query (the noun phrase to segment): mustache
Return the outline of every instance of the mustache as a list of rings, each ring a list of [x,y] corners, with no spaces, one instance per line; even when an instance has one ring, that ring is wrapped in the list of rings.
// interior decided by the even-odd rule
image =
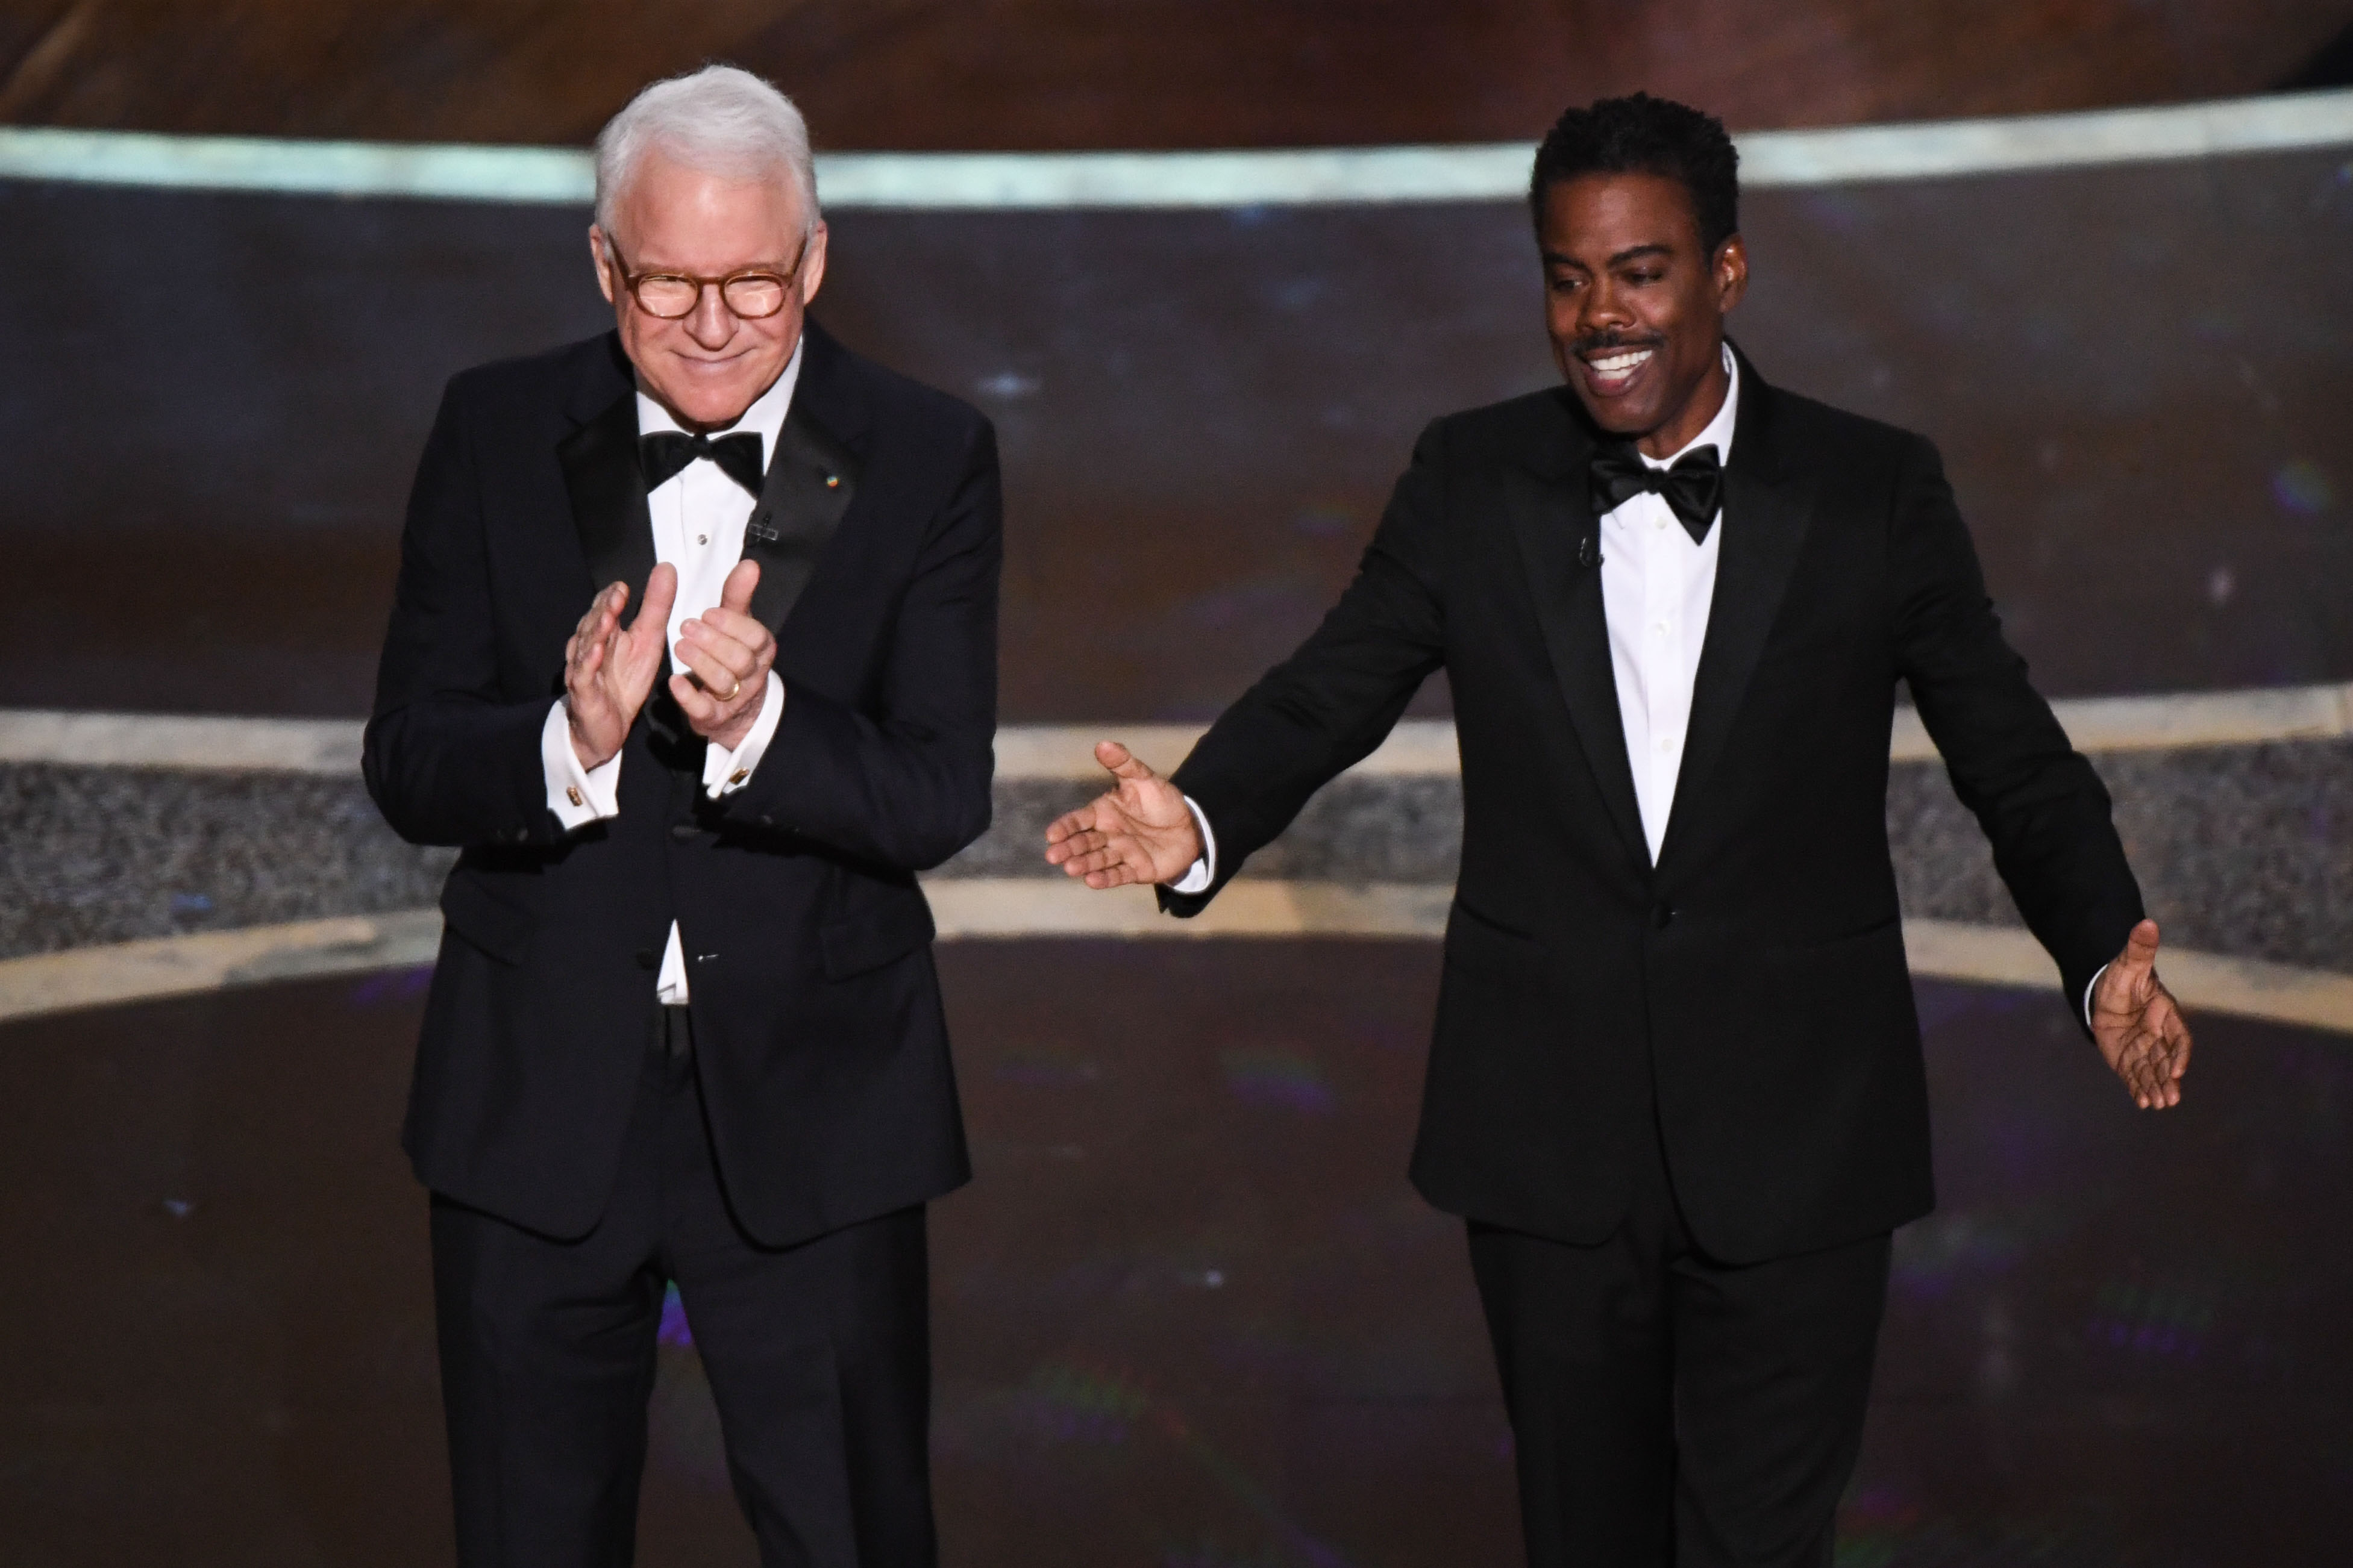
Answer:
[[[1571,351],[1575,355],[1583,356],[1600,352],[1659,347],[1665,342],[1664,335],[1656,333],[1633,333],[1613,330],[1584,335],[1573,343]]]

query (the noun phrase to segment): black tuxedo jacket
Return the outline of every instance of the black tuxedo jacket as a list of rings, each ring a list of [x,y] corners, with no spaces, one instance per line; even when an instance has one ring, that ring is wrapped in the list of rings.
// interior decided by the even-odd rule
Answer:
[[[637,605],[655,559],[638,451],[633,379],[615,335],[461,374],[449,384],[416,479],[364,765],[370,790],[391,826],[411,842],[463,847],[441,900],[448,923],[427,1005],[404,1140],[418,1175],[433,1191],[556,1237],[585,1234],[605,1208],[648,1048],[658,959],[675,920],[688,957],[695,1039],[722,1176],[738,1217],[759,1241],[783,1245],[935,1196],[967,1179],[968,1164],[929,943],[934,928],[915,877],[979,836],[990,818],[1001,503],[993,431],[976,411],[849,353],[811,323],[797,389],[746,541],[764,573],[753,610],[775,630],[786,702],[772,744],[746,786],[713,803],[699,788],[703,750],[659,685],[626,742],[617,817],[567,835],[547,807],[539,735],[562,683],[565,644],[598,586],[627,579]]]
[[[1376,747],[1431,670],[1449,672],[1461,751],[1464,845],[1412,1175],[1425,1196],[1451,1212],[1575,1243],[1601,1240],[1624,1211],[1630,1140],[1660,1134],[1694,1237],[1727,1263],[1788,1255],[1883,1231],[1933,1206],[1924,1070],[1883,817],[1894,686],[1905,680],[2028,924],[2057,961],[2071,999],[2119,949],[2142,910],[2096,774],[2071,745],[2001,635],[1936,453],[1926,439],[1770,387],[1743,360],[1740,405],[1725,485],[1719,566],[1670,824],[1654,867],[1641,828],[1613,682],[1599,572],[1580,563],[1579,541],[1596,531],[1585,479],[1595,433],[1565,387],[1438,420],[1422,437],[1352,584],[1313,637],[1222,716],[1174,777],[1211,820],[1223,880],[1285,826],[1315,789]],[[1195,913],[1218,889],[1195,899],[1163,893],[1173,913]]]

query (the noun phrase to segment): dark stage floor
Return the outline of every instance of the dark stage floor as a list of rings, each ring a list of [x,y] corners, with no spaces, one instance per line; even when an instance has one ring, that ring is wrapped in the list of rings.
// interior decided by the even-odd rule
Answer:
[[[2353,223],[2353,167],[2342,152],[1754,195],[1745,205],[1757,282],[1734,325],[1768,380],[1931,433],[1940,443],[2014,637],[2053,696],[2284,684],[2352,678],[2353,320],[2338,299]],[[998,422],[1008,474],[1004,714],[1012,721],[1206,719],[1307,631],[1347,575],[1419,427],[1436,414],[1551,384],[1525,214],[1510,205],[1206,211],[1201,213],[840,214],[821,315],[852,345],[977,403]],[[0,357],[44,370],[0,390],[11,571],[0,584],[0,705],[355,715],[367,709],[407,481],[444,379],[467,363],[548,345],[610,324],[586,267],[585,214],[561,209],[129,192],[0,183]],[[171,265],[157,266],[150,236],[171,235]]]
[[[965,1568],[1441,1568],[1515,1562],[1507,1444],[1456,1223],[1424,1208],[1401,1179],[1438,963],[1430,943],[1036,942],[942,949],[980,1179],[935,1210],[939,1492],[947,1563]],[[2353,1260],[2341,1234],[2353,1188],[2353,1055],[2340,1037],[2207,1018],[2185,1110],[2136,1115],[2050,996],[1924,984],[1944,1206],[1901,1237],[1873,1420],[1839,1561],[1850,1568],[2060,1563],[2074,1568],[2335,1563],[2353,1526],[2353,1376],[2339,1342],[2353,1311]],[[423,976],[392,973],[26,1023],[0,1028],[0,1240],[17,1281],[0,1308],[0,1504],[9,1563],[26,1568],[197,1563],[358,1568],[448,1560],[420,1200],[393,1148]],[[748,1563],[691,1350],[667,1349],[640,1561],[652,1565]]]

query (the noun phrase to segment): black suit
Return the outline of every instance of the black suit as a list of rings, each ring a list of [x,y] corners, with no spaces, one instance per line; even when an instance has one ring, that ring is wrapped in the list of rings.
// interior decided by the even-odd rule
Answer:
[[[1718,568],[1670,822],[1656,866],[1647,851],[1620,722],[1599,574],[1579,547],[1597,529],[1586,481],[1596,434],[1566,388],[1445,418],[1425,432],[1351,587],[1310,639],[1220,718],[1175,776],[1214,827],[1221,880],[1283,828],[1315,789],[1377,745],[1430,672],[1448,670],[1461,748],[1464,846],[1412,1178],[1431,1202],[1496,1232],[1590,1249],[1620,1234],[1631,1210],[1658,1211],[1709,1264],[1732,1268],[1874,1244],[1933,1205],[1925,1078],[1883,818],[1894,687],[1905,680],[2030,926],[2056,958],[2071,999],[2119,949],[2142,910],[2096,775],[2069,743],[2001,636],[1935,449],[1924,438],[1769,387],[1742,361],[1741,399],[1725,483]],[[1196,912],[1203,897],[1163,896],[1174,913]]]
[[[369,787],[390,824],[408,840],[464,847],[442,898],[448,923],[424,1025],[405,1142],[441,1225],[476,1215],[557,1243],[608,1247],[631,1172],[660,1167],[655,965],[674,921],[690,963],[693,1071],[689,1084],[719,1186],[708,1205],[754,1254],[790,1252],[908,1211],[965,1182],[969,1173],[930,944],[934,927],[914,877],[978,837],[990,815],[1000,515],[994,433],[975,411],[850,353],[811,324],[797,384],[745,545],[764,572],[752,610],[774,629],[786,702],[772,742],[747,785],[713,802],[699,787],[704,748],[659,685],[624,747],[617,816],[568,834],[548,809],[539,736],[562,684],[565,643],[598,586],[624,579],[638,602],[654,561],[629,367],[612,334],[452,380],[418,469],[364,763]],[[467,1265],[443,1258],[444,1297]]]

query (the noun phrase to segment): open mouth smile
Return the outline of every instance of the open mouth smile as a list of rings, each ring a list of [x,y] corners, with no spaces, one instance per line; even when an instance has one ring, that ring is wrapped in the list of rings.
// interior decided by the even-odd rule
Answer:
[[[1655,346],[1637,348],[1613,348],[1589,352],[1580,357],[1586,368],[1590,384],[1598,395],[1609,395],[1624,391],[1656,352]]]

